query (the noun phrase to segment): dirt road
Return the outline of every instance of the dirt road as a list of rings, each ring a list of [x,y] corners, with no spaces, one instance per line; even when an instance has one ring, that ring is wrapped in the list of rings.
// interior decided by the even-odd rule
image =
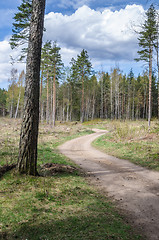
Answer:
[[[111,197],[118,202],[119,207],[124,210],[127,215],[129,220],[133,225],[138,226],[141,230],[146,236],[148,240],[159,240],[159,173],[142,168],[133,164],[128,161],[115,158],[97,150],[91,146],[92,141],[93,141],[98,137],[106,133],[106,131],[96,129],[92,129],[97,132],[90,135],[85,136],[77,138],[67,142],[59,147],[60,152],[65,155],[71,159],[77,164],[81,166],[91,177],[92,182],[94,183],[104,191]]]

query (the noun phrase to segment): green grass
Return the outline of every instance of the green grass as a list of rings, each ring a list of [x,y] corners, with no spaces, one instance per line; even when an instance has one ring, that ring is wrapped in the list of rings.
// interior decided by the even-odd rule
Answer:
[[[70,174],[59,174],[53,177],[32,177],[23,175],[21,176],[17,174],[14,169],[11,173],[7,173],[0,181],[0,231],[1,229],[0,238],[9,240],[18,239],[29,239],[33,240],[46,239],[60,240],[67,239],[73,240],[80,239],[92,240],[113,239],[139,239],[139,236],[133,234],[131,229],[119,215],[112,203],[107,200],[86,183],[83,177],[76,173]],[[68,160],[63,156],[63,162]]]
[[[112,123],[105,122],[105,129],[108,129],[109,131],[107,134],[99,138],[93,142],[93,145],[98,148],[110,155],[115,156],[122,159],[126,159],[136,164],[152,169],[159,171],[159,131],[158,122],[152,122],[152,126],[149,132],[146,121],[126,122],[112,121]]]
[[[13,239],[23,240],[25,239],[32,240],[104,240],[108,239],[125,240],[135,240],[140,239],[126,222],[120,215],[113,204],[108,199],[97,192],[94,188],[87,184],[81,173],[76,170],[72,173],[58,173],[54,176],[36,177],[21,175],[17,174],[16,170],[12,170],[4,175],[0,180],[0,239],[15,240]],[[75,166],[72,162],[62,155],[58,153],[57,146],[65,141],[81,135],[91,133],[91,131],[86,129],[67,132],[59,130],[55,132],[46,130],[45,125],[40,134],[38,154],[38,165],[50,162]],[[8,160],[9,147],[4,155]],[[13,160],[16,161],[16,154]]]

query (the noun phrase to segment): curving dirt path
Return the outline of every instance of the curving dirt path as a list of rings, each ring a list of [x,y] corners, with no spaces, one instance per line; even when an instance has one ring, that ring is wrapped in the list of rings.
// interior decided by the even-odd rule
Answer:
[[[118,202],[120,209],[123,209],[126,213],[128,217],[129,221],[139,228],[146,237],[142,239],[155,240],[159,240],[159,172],[150,171],[144,168],[138,166],[126,160],[122,160],[108,155],[96,149],[91,146],[92,141],[107,132],[103,130],[93,129],[95,133],[85,136],[80,137],[72,140],[65,143],[59,147],[60,152],[65,155],[71,159],[82,168],[92,177],[93,181],[103,192],[107,192],[108,196],[112,197],[114,200]]]

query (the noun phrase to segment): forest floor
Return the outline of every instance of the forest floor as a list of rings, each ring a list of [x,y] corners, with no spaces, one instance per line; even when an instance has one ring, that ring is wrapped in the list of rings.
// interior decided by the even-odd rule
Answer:
[[[108,155],[98,150],[91,146],[91,143],[97,138],[103,135],[108,133],[108,131],[96,129],[92,129],[96,132],[95,133],[72,140],[65,143],[59,147],[61,153],[64,154],[85,170],[87,174],[89,174],[91,183],[95,184],[101,191],[103,193],[108,193],[108,196],[115,200],[120,208],[124,211],[128,218],[130,223],[134,225],[150,240],[159,240],[159,208],[158,210],[159,202],[159,172],[155,172],[136,165],[126,160],[122,160]]]

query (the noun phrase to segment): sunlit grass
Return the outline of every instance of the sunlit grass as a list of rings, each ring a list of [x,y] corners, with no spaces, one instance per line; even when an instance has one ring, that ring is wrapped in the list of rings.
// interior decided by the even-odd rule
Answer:
[[[129,160],[133,162],[142,166],[157,170],[159,170],[159,121],[152,121],[150,130],[148,129],[146,121],[128,121],[124,122],[118,121],[106,122],[102,124],[105,125],[105,129],[107,129],[108,133],[96,140],[93,144],[110,155],[116,156],[116,157]]]

